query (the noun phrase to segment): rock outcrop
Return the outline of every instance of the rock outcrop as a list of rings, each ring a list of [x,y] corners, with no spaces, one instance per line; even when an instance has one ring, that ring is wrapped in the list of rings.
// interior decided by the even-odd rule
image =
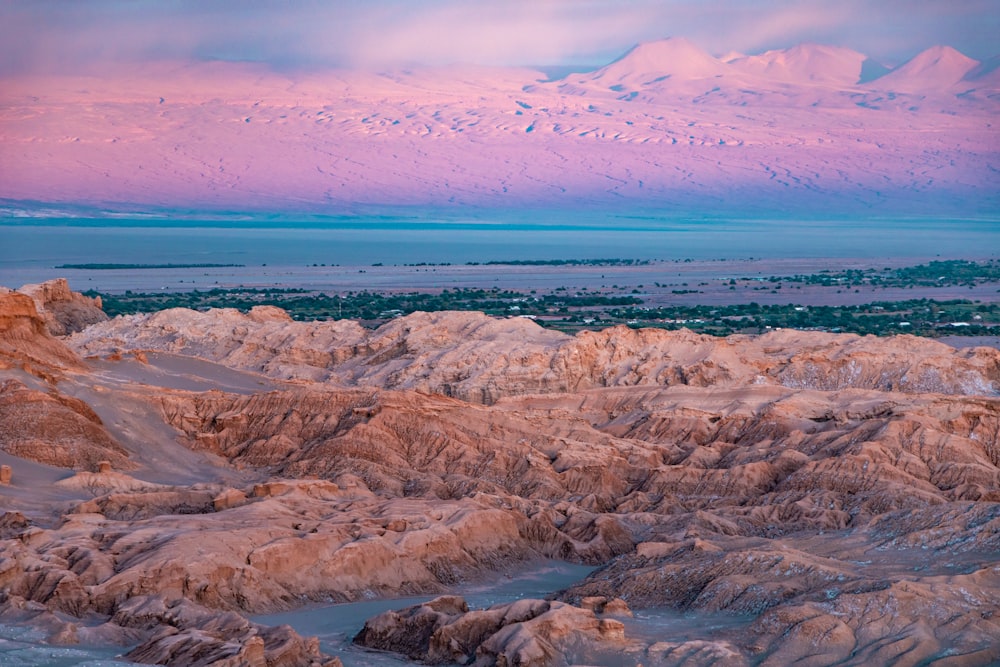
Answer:
[[[361,646],[400,653],[426,664],[472,664],[476,667],[515,665],[526,667],[546,667],[560,662],[559,657],[571,648],[578,653],[595,652],[600,644],[624,643],[624,626],[617,620],[598,618],[593,611],[562,603],[535,599],[525,599],[472,612],[461,597],[446,596],[397,611],[389,611],[369,620],[353,641]]]
[[[136,628],[156,631],[147,640],[127,653],[125,657],[136,662],[148,664],[207,665],[215,667],[276,667],[301,665],[312,667],[343,667],[338,658],[326,658],[321,654],[317,639],[304,640],[287,626],[265,627],[248,621],[237,614],[219,614],[182,599],[166,605],[160,597],[136,596],[118,607],[111,619],[123,628]]]
[[[603,386],[658,386],[683,385],[722,387],[769,385],[818,390],[859,389],[913,393],[996,395],[1000,389],[1000,350],[985,348],[957,350],[942,343],[910,336],[881,338],[781,330],[762,335],[719,338],[685,331],[635,330],[622,326],[572,337],[544,329],[524,318],[496,319],[479,313],[459,312],[414,313],[369,332],[350,321],[287,323],[226,310],[201,313],[180,308],[147,315],[133,315],[95,326],[71,339],[76,351],[88,356],[152,349],[200,357],[278,378],[329,381],[337,385],[408,389],[451,396],[467,401],[490,404],[503,397],[531,393],[573,392]]]
[[[574,660],[591,664],[921,664],[960,656],[963,664],[986,665],[1000,660],[1000,579],[1000,406],[997,349],[957,350],[911,337],[883,339],[789,331],[716,339],[685,332],[615,329],[569,337],[521,320],[497,320],[477,314],[413,314],[370,333],[353,323],[292,323],[281,310],[169,312],[97,323],[67,339],[75,351],[103,358],[91,368],[48,332],[31,298],[7,291],[0,299],[0,448],[14,476],[0,491],[0,621],[33,624],[55,641],[121,643],[132,659],[169,664],[324,664],[316,641],[248,621],[246,615],[318,602],[449,592],[453,587],[548,557],[602,566],[556,598],[475,610],[453,596],[372,620],[358,641],[429,662],[555,665]],[[704,623],[632,633],[646,608],[733,619],[721,630]],[[221,371],[231,374],[232,392],[217,388]],[[149,351],[147,364],[121,358]]]
[[[45,319],[39,314],[34,299],[24,294],[0,288],[0,370],[19,369],[44,377],[53,378],[61,370],[81,367],[80,359],[60,341],[54,339],[48,330]]]
[[[31,389],[16,378],[0,382],[0,450],[18,457],[50,465],[77,470],[97,471],[100,461],[107,461],[120,468],[131,469],[126,452],[107,431],[98,415],[83,401],[63,394],[54,389],[43,391]]]
[[[61,336],[81,331],[90,325],[108,320],[108,316],[103,312],[101,297],[88,297],[71,290],[66,279],[61,278],[38,284],[22,286],[18,291],[31,297],[39,314],[44,321],[48,332],[55,336]]]

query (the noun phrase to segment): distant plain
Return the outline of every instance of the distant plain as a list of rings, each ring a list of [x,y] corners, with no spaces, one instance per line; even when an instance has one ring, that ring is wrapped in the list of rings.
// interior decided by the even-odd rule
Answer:
[[[745,276],[797,275],[849,268],[899,267],[937,259],[988,259],[1000,256],[1000,222],[993,220],[685,220],[662,215],[637,218],[568,211],[526,213],[500,212],[461,219],[384,217],[344,221],[274,222],[119,219],[0,220],[0,284],[11,288],[64,276],[75,289],[113,292],[251,287],[288,287],[335,292],[355,290],[430,291],[458,287],[552,290],[558,287],[596,289],[612,286],[651,289],[656,281],[667,287]],[[645,260],[635,266],[553,265],[501,266],[483,263],[513,260],[592,260],[596,259]],[[237,265],[211,268],[89,270],[57,268],[63,265],[85,263],[130,264],[202,264]],[[676,303],[737,303],[745,297],[725,289],[668,297]],[[955,287],[955,294],[939,292],[939,298],[980,298],[990,296]],[[862,303],[869,295],[843,294],[840,303]],[[796,296],[806,298],[811,292],[803,288]],[[754,295],[754,300],[767,303],[766,295]],[[911,289],[898,298],[915,298]],[[882,290],[880,298],[896,298]]]

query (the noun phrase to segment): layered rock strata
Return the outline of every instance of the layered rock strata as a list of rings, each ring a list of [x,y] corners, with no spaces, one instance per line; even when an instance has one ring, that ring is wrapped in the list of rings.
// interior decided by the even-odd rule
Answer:
[[[31,297],[35,303],[37,311],[44,321],[48,330],[52,335],[61,336],[81,331],[90,325],[99,322],[107,321],[108,317],[102,309],[101,297],[88,297],[71,290],[67,281],[61,278],[42,283],[22,286],[18,291]]]
[[[664,386],[739,387],[775,385],[804,389],[831,390],[854,388],[893,392],[996,395],[1000,384],[1000,351],[988,348],[956,349],[938,342],[911,336],[881,338],[783,330],[759,336],[714,337],[685,331],[635,330],[623,326],[571,336],[547,330],[524,318],[497,319],[475,312],[414,313],[369,332],[353,322],[293,322],[273,315],[274,308],[256,308],[245,314],[230,309],[205,313],[177,308],[148,315],[122,316],[72,336],[71,345],[82,355],[105,356],[116,353],[155,350],[197,357],[283,379],[325,381],[342,386],[406,389],[452,396],[466,401],[490,404],[503,397],[530,393],[573,392],[602,386]]]
[[[553,601],[525,599],[472,612],[462,597],[444,596],[398,611],[389,611],[369,620],[353,641],[361,646],[400,653],[426,664],[471,664],[477,667],[492,667],[496,665],[521,665],[526,667],[556,664],[567,651],[594,652],[613,650],[624,643],[624,625],[613,618],[600,618],[591,610]]]
[[[0,447],[13,476],[0,490],[0,622],[34,623],[57,642],[120,643],[131,659],[164,664],[321,664],[327,660],[314,640],[246,621],[246,614],[295,608],[303,603],[442,593],[545,556],[602,566],[557,598],[474,611],[453,597],[370,622],[363,641],[422,660],[509,664],[707,664],[989,664],[1000,660],[1000,398],[996,393],[1000,351],[985,348],[963,351],[909,337],[878,339],[790,331],[716,339],[685,332],[615,329],[567,337],[523,320],[497,320],[470,313],[413,314],[370,333],[351,323],[293,323],[280,310],[171,312],[99,322],[64,340],[51,336],[30,298],[1,294]],[[630,608],[733,617],[728,629],[646,634],[612,612]]]

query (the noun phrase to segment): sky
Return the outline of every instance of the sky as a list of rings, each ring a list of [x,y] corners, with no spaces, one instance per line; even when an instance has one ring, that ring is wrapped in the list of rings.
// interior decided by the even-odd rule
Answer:
[[[280,2],[259,0],[0,0],[0,74],[85,71],[98,72],[109,66],[156,60],[213,60],[260,61],[279,69],[346,67],[375,68],[401,65],[466,63],[497,66],[604,65],[639,42],[682,35],[716,56],[735,51],[748,54],[810,42],[850,47],[890,65],[899,64],[927,47],[945,43],[980,61],[1000,53],[1000,0],[509,0],[305,0]]]

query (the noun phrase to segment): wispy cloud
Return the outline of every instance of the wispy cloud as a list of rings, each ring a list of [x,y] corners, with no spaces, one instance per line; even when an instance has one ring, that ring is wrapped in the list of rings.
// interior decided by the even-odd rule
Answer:
[[[236,0],[158,2],[154,0],[38,0],[0,4],[0,66],[8,71],[65,69],[158,59],[202,59],[261,60],[278,67],[329,66],[381,66],[404,63],[439,64],[453,62],[518,65],[603,63],[638,42],[673,35],[683,35],[715,54],[734,49],[749,53],[812,41],[848,46],[880,58],[900,60],[934,44],[947,43],[979,59],[996,54],[995,36],[1000,33],[1000,17],[995,0],[935,1],[916,3],[907,0],[736,0],[709,2],[690,0],[509,0],[502,2],[455,0],[359,0],[279,2],[264,0]]]

